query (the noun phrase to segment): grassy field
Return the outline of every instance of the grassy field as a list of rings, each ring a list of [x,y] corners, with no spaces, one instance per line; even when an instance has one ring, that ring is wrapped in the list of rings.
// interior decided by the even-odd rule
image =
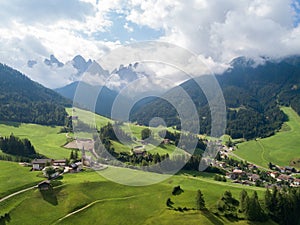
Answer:
[[[300,118],[295,111],[288,107],[283,107],[282,109],[285,114],[289,116],[289,121],[284,124],[281,130],[273,136],[267,138],[255,140],[239,144],[238,149],[235,154],[245,159],[258,165],[266,167],[269,162],[282,166],[289,166],[287,165],[296,166],[299,168],[299,164],[294,164],[293,161],[297,161],[300,157]]]
[[[0,136],[9,136],[12,132],[16,136],[22,138],[28,138],[31,142],[35,148],[37,152],[46,156],[50,158],[56,158],[54,159],[63,158],[68,158],[70,154],[69,150],[62,147],[67,141],[66,134],[59,134],[61,127],[55,127],[45,126],[33,124],[25,124],[6,122],[0,122]]]
[[[211,209],[215,207],[215,204],[225,190],[230,190],[237,199],[240,192],[244,187],[251,194],[253,190],[257,190],[261,199],[265,189],[253,187],[245,187],[236,184],[217,182],[209,175],[205,174],[199,174],[195,177],[190,175],[177,175],[170,178],[161,183],[149,186],[141,187],[125,186],[108,181],[106,179],[95,172],[90,171],[76,174],[66,174],[61,181],[62,185],[55,188],[51,194],[41,194],[39,190],[30,191],[14,197],[4,202],[0,203],[0,214],[9,213],[11,220],[11,224],[103,224],[213,224],[249,224],[248,222],[242,221],[235,223],[209,213],[204,213],[193,210],[185,212],[179,212],[167,209],[166,204],[166,200],[170,197],[174,203],[175,207],[184,207],[193,208],[195,195],[197,189],[201,189],[204,195],[207,206]],[[179,185],[185,191],[179,196],[173,196],[171,194],[173,187]],[[108,168],[102,173],[119,174],[121,170],[127,170],[120,168]],[[153,176],[165,176],[163,175],[153,174]],[[138,170],[136,173],[145,173]]]
[[[74,112],[71,108],[67,108],[68,115],[74,115],[78,116],[78,119],[85,123],[90,125],[94,127],[96,123],[97,128],[103,127],[109,122],[113,123],[113,121],[107,118],[100,116],[88,111],[76,108]],[[146,128],[145,126],[141,126],[127,123],[124,123],[121,127],[126,133],[131,134],[132,138],[139,140],[141,139],[141,134],[142,130]],[[161,154],[170,154],[174,151],[175,147],[174,145],[166,145],[162,147],[149,144],[146,146],[145,150],[150,152],[152,154],[158,153]],[[125,152],[129,153],[134,146],[140,145],[139,141],[134,141],[131,143],[121,143],[114,141],[112,141],[114,147],[116,152]],[[78,132],[69,136],[75,136],[83,138],[92,138],[92,128],[90,133],[86,132]],[[162,128],[152,128],[155,138],[159,138],[158,133]],[[173,128],[169,128],[167,129],[173,131]]]
[[[2,161],[0,161],[0,198],[7,195],[24,188],[36,185],[38,182],[43,180],[45,178],[38,176],[41,172],[30,172],[30,168],[21,166],[17,163]]]
[[[105,117],[101,116],[89,111],[84,110],[77,108],[66,108],[66,110],[69,115],[78,116],[78,119],[85,123],[94,127],[96,123],[97,127],[101,127],[105,126],[108,122],[112,122],[113,121]]]

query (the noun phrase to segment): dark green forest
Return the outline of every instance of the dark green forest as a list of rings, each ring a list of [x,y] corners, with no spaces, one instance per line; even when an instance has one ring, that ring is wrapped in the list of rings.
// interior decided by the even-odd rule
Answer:
[[[263,64],[258,66],[254,66],[254,62],[244,58],[237,58],[232,63],[232,67],[222,74],[215,75],[222,89],[226,104],[227,114],[227,124],[226,133],[230,135],[234,138],[239,138],[252,139],[258,137],[266,137],[274,134],[288,118],[280,109],[280,106],[291,106],[299,115],[300,111],[300,57],[293,56],[279,61],[267,61]],[[182,101],[178,97],[179,88],[183,88],[193,101],[197,109],[199,115],[200,125],[199,133],[206,134],[210,134],[211,125],[210,110],[206,97],[196,81],[204,82],[205,76],[190,80],[172,89],[163,96],[166,99],[176,99],[176,101]],[[161,98],[157,98],[137,109],[133,108],[130,119],[146,126],[153,117],[162,117],[168,126],[175,126],[177,129],[181,129],[180,119],[177,111],[171,104]],[[190,121],[191,126],[195,121]]]
[[[0,137],[0,148],[3,152],[11,155],[28,157],[31,158],[33,158],[37,156],[37,154],[34,148],[34,147],[28,139],[21,139],[17,137],[16,137],[12,134],[8,137]]]
[[[9,121],[40,124],[45,125],[64,125],[67,114],[65,110],[65,106],[71,106],[71,102],[53,91],[31,80],[27,77],[19,72],[5,65],[0,64],[0,121]]]

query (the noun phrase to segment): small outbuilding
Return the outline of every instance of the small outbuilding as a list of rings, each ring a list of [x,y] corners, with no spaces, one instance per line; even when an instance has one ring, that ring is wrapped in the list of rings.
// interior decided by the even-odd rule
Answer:
[[[42,191],[48,190],[52,189],[52,188],[51,184],[49,180],[45,180],[45,181],[40,182],[38,185],[39,190]]]

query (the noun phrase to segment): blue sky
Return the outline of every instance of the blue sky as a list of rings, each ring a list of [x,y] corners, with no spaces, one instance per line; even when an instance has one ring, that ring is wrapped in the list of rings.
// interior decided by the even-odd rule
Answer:
[[[300,0],[245,0],[241,1],[231,0],[191,0],[187,1],[177,0],[57,0],[11,0],[9,1],[0,1],[0,46],[0,62],[8,64],[26,73],[30,74],[31,78],[49,86],[59,85],[68,81],[61,78],[67,73],[71,72],[72,68],[61,70],[56,69],[54,73],[47,68],[39,67],[27,69],[27,60],[42,61],[53,53],[61,62],[68,62],[76,55],[80,54],[86,58],[97,59],[112,50],[126,44],[151,40],[165,41],[185,48],[193,52],[214,69],[228,65],[233,58],[240,56],[255,58],[261,56],[279,58],[287,55],[300,53]],[[56,78],[62,79],[62,83],[57,84]],[[49,76],[53,81],[50,85]]]
[[[135,23],[128,21],[126,21],[126,15],[125,15],[121,13],[111,12],[107,15],[111,22],[112,20],[112,25],[108,31],[104,32],[100,32],[96,33],[93,35],[95,39],[104,40],[115,41],[119,41],[123,44],[125,44],[129,43],[133,41],[139,41],[156,40],[163,36],[164,36],[164,31],[161,29],[156,30],[144,25],[139,25]]]
[[[300,2],[299,0],[295,0],[292,4],[293,9],[295,10],[296,14],[294,18],[294,25],[295,27],[299,25],[300,21]]]

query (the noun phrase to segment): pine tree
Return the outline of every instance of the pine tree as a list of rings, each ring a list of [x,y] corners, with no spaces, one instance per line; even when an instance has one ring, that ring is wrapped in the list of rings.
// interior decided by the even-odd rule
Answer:
[[[174,201],[173,203],[171,199],[172,198],[168,198],[166,202],[167,207],[173,208]]]
[[[272,211],[271,211],[272,209],[272,197],[273,199],[272,194],[271,192],[268,188],[265,193],[264,200],[265,206],[268,211],[269,215]]]
[[[255,190],[254,192],[250,199],[249,200],[248,206],[246,209],[245,214],[247,219],[251,221],[260,221],[262,222],[267,220],[266,214],[264,212],[259,202],[257,193]]]
[[[219,211],[223,213],[227,217],[236,218],[237,216],[237,208],[239,205],[239,201],[235,199],[230,191],[225,191],[221,199],[218,201],[217,206]]]
[[[73,160],[74,158],[74,154],[73,149],[70,154],[70,160]]]
[[[196,209],[199,210],[203,210],[207,207],[205,207],[205,202],[203,194],[202,194],[201,190],[199,190],[197,191],[196,200]]]
[[[247,191],[243,189],[240,194],[240,210],[243,214],[247,209],[249,204],[249,199]]]
[[[77,149],[75,150],[74,159],[77,160],[78,158],[78,150]]]

